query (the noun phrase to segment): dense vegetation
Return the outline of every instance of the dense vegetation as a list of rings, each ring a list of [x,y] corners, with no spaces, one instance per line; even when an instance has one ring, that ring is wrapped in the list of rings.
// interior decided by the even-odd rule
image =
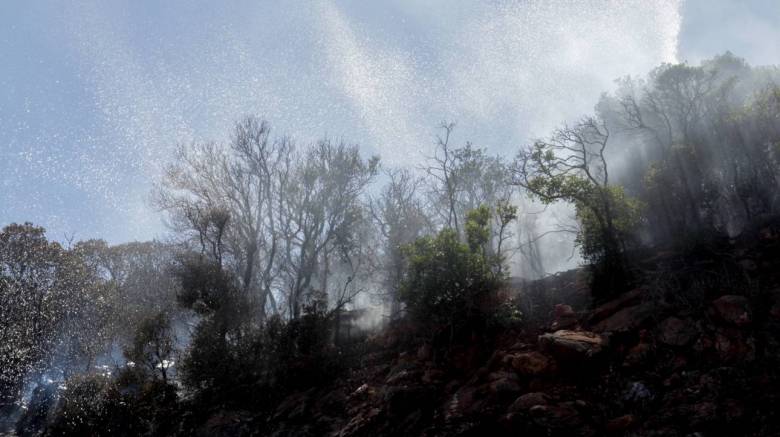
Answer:
[[[532,325],[550,305],[535,306],[531,292],[518,295],[509,274],[520,264],[538,280],[546,273],[539,248],[546,241],[522,218],[546,204],[572,204],[577,229],[562,228],[560,232],[572,232],[589,274],[589,288],[597,304],[648,283],[650,276],[640,257],[668,249],[697,256],[698,251],[747,234],[780,209],[780,71],[774,67],[752,67],[728,52],[698,66],[662,64],[645,78],[623,78],[614,94],[604,95],[592,114],[520,149],[512,162],[469,144],[453,145],[454,124],[442,123],[434,154],[419,168],[383,168],[378,157],[363,157],[358,146],[326,139],[300,146],[288,137],[272,135],[268,124],[251,116],[237,122],[226,144],[206,142],[180,147],[151,197],[171,223],[171,240],[110,246],[95,240],[64,244],[47,240],[44,229],[28,223],[5,226],[0,236],[0,413],[22,434],[67,435],[190,435],[218,411],[250,411],[256,433],[264,433],[256,417],[271,422],[276,409],[294,394],[318,389],[360,371],[380,326],[400,350],[416,350],[462,379],[469,369],[463,350],[480,343],[487,347],[504,333],[542,329]],[[692,308],[701,297],[692,292],[679,298]]]

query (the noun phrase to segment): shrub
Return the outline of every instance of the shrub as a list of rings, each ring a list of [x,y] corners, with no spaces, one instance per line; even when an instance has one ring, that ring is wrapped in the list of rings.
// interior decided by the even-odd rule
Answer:
[[[124,368],[114,377],[99,375],[85,375],[72,378],[67,381],[66,388],[60,392],[60,397],[49,422],[43,434],[49,436],[70,436],[74,435],[95,436],[110,436],[170,435],[175,431],[180,413],[176,387],[161,380],[148,379],[146,375],[133,368]]]
[[[466,330],[485,327],[487,311],[484,304],[491,300],[500,283],[501,279],[492,267],[492,261],[485,251],[484,244],[489,233],[487,220],[476,220],[484,216],[477,211],[468,215],[470,219],[466,225],[468,243],[462,243],[454,229],[444,229],[435,236],[421,238],[404,248],[407,264],[401,287],[401,297],[411,318],[423,332],[430,332],[435,336],[443,331],[449,333],[450,342],[458,335]]]

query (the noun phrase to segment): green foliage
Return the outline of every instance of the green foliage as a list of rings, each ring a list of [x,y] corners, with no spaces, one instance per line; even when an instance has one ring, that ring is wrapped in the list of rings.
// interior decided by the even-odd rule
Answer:
[[[95,435],[106,434],[122,430],[119,417],[129,413],[129,411],[120,412],[120,394],[109,377],[95,375],[83,377],[73,378],[68,382],[68,387],[63,393],[57,408],[54,420],[48,430],[48,434],[53,436],[62,435]]]
[[[482,252],[484,255],[491,236],[491,231],[490,224],[491,212],[489,207],[482,205],[475,209],[468,211],[466,217],[466,235],[469,248],[472,252]]]
[[[639,201],[626,195],[622,187],[618,186],[609,186],[605,190],[608,194],[611,215],[613,236],[621,245],[635,238],[635,234],[642,218],[641,214],[643,207]],[[612,249],[608,245],[610,241],[610,236],[605,236],[603,226],[599,221],[591,208],[586,207],[580,203],[575,203],[577,217],[580,223],[581,229],[575,241],[584,257],[594,263],[604,259]]]
[[[20,394],[25,375],[45,371],[58,353],[67,354],[67,360],[63,360],[66,372],[79,361],[89,362],[106,349],[112,321],[106,316],[105,291],[96,274],[74,251],[66,250],[59,243],[47,241],[44,228],[25,223],[7,225],[0,233],[0,409],[15,402]]]
[[[199,255],[190,254],[182,257],[174,273],[180,283],[181,288],[177,298],[182,306],[203,315],[210,314],[225,307],[237,294],[233,279],[217,262]]]
[[[164,380],[168,380],[168,371],[174,350],[174,339],[171,329],[169,316],[163,313],[146,317],[136,329],[136,333],[132,342],[124,351],[125,357],[148,374],[154,377],[160,376]]]
[[[499,224],[507,224],[517,219],[518,215],[518,208],[516,205],[512,205],[507,201],[499,201],[496,207],[496,214],[498,218]]]
[[[633,238],[641,218],[642,204],[626,194],[622,187],[608,183],[606,163],[602,149],[598,153],[590,150],[593,143],[600,144],[606,147],[608,135],[606,128],[591,119],[574,128],[565,128],[558,131],[550,143],[539,141],[527,152],[520,154],[520,167],[521,185],[526,187],[531,197],[546,204],[562,201],[573,203],[581,228],[576,240],[584,257],[593,263],[601,262],[607,258],[619,258],[624,250],[627,242]],[[577,157],[577,147],[585,158]],[[591,162],[601,162],[597,166]]]
[[[325,312],[311,310],[309,306],[299,318],[286,321],[277,316],[271,318],[258,329],[244,332],[240,338],[228,339],[221,335],[213,322],[199,323],[193,336],[190,348],[179,369],[182,382],[195,397],[194,401],[205,406],[216,404],[228,404],[243,408],[255,408],[261,411],[273,408],[276,403],[294,390],[310,388],[335,377],[342,371],[345,364],[341,351],[331,343],[332,321]]]
[[[47,436],[121,436],[170,435],[174,430],[179,406],[175,387],[165,382],[147,380],[130,369],[126,369],[116,377],[97,375],[78,376],[70,379],[67,383],[67,388],[60,393],[60,398],[44,433]]]
[[[493,260],[485,253],[484,247],[490,235],[489,221],[490,211],[484,207],[469,212],[466,226],[468,243],[462,243],[454,229],[444,229],[435,236],[424,237],[405,247],[404,251],[407,261],[407,267],[401,286],[401,298],[413,320],[424,329],[431,329],[434,333],[447,329],[452,336],[467,328],[482,324],[485,316],[484,305],[492,296],[498,287],[500,279],[492,267]]]

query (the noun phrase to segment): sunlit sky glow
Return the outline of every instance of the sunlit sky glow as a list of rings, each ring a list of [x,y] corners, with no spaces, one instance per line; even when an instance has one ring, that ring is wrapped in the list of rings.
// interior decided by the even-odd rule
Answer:
[[[444,119],[458,122],[455,141],[470,141],[511,157],[517,147],[565,120],[590,112],[600,93],[610,89],[618,76],[643,74],[660,62],[696,61],[730,49],[754,64],[780,63],[780,3],[770,0],[743,2],[696,0],[683,3],[670,0],[602,1],[399,1],[323,0],[209,2],[205,1],[61,2],[55,0],[35,2],[0,2],[0,224],[26,220],[45,226],[54,239],[101,237],[113,242],[152,238],[164,232],[159,215],[148,204],[149,191],[177,142],[225,139],[232,122],[249,113],[267,118],[278,134],[290,134],[303,143],[325,135],[361,144],[367,153],[379,153],[386,165],[409,165],[432,148],[436,125]],[[745,28],[755,29],[754,37],[746,37]]]

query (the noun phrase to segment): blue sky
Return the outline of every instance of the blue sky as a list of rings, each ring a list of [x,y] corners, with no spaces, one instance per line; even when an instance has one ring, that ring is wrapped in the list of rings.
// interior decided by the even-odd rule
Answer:
[[[561,122],[590,111],[600,93],[611,88],[615,77],[642,74],[660,62],[682,60],[693,62],[730,49],[754,64],[780,63],[780,2],[773,0],[740,1],[706,0],[566,1],[510,1],[396,0],[382,2],[319,0],[205,2],[201,1],[69,1],[0,2],[0,224],[26,220],[45,226],[53,239],[75,234],[76,239],[101,237],[113,242],[153,238],[166,230],[147,201],[153,183],[177,142],[223,140],[234,120],[248,113],[268,118],[278,133],[291,134],[303,142],[325,135],[360,143],[367,153],[379,153],[387,165],[408,165],[432,148],[436,125],[444,119],[457,121],[456,141],[470,140],[500,154],[512,155],[517,147]]]

